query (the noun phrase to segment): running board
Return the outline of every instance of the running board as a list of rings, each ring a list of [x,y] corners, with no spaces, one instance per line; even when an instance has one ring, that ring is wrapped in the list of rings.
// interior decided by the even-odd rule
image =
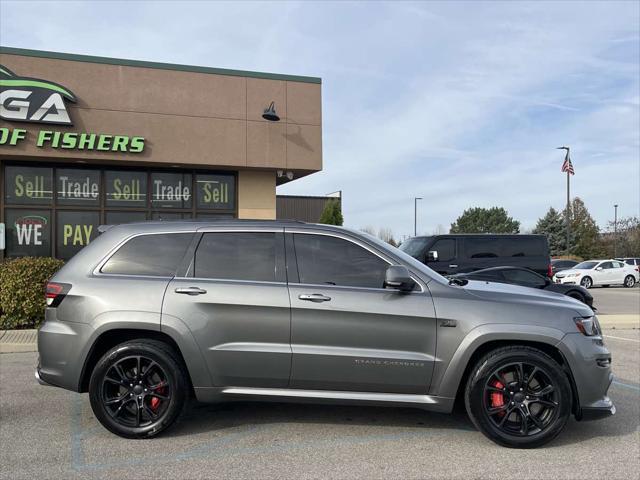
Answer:
[[[247,395],[288,398],[294,398],[325,399],[349,401],[360,401],[383,402],[413,404],[435,404],[439,403],[437,399],[429,395],[384,393],[360,392],[338,391],[267,388],[236,387],[223,388],[222,393],[226,395]]]

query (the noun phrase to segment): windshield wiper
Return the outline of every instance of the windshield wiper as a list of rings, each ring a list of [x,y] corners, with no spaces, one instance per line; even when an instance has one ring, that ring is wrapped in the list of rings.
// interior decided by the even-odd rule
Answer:
[[[464,286],[470,282],[466,279],[458,278],[449,278],[449,285],[453,285]]]

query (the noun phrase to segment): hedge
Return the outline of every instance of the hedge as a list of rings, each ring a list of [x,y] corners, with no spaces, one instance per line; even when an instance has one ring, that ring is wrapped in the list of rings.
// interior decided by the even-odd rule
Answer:
[[[8,260],[0,263],[0,329],[16,329],[37,328],[44,319],[44,312],[46,304],[44,294],[46,282],[64,263],[63,261],[46,257],[23,257],[16,259]]]

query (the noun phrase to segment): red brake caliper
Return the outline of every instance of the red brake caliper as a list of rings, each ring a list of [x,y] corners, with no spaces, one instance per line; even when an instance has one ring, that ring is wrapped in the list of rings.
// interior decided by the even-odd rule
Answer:
[[[502,393],[493,391],[490,395],[490,400],[492,408],[500,407],[504,405],[504,397]],[[496,380],[491,384],[496,388],[500,389],[504,388],[504,384]],[[499,412],[499,415],[503,415],[505,412]]]
[[[159,408],[161,401],[158,397],[153,396],[150,401],[150,408],[155,412]],[[166,390],[166,386],[165,388],[164,386],[157,389],[156,388],[156,393],[161,394],[159,395],[164,395]]]

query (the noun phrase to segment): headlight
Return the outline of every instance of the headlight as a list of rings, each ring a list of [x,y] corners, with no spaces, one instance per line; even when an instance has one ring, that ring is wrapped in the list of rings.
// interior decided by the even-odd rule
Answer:
[[[571,277],[577,277],[581,275],[580,273],[572,273],[565,276],[568,278]]]
[[[595,316],[589,316],[587,317],[574,317],[574,321],[579,331],[583,334],[587,336],[596,336],[601,334],[600,324]]]

